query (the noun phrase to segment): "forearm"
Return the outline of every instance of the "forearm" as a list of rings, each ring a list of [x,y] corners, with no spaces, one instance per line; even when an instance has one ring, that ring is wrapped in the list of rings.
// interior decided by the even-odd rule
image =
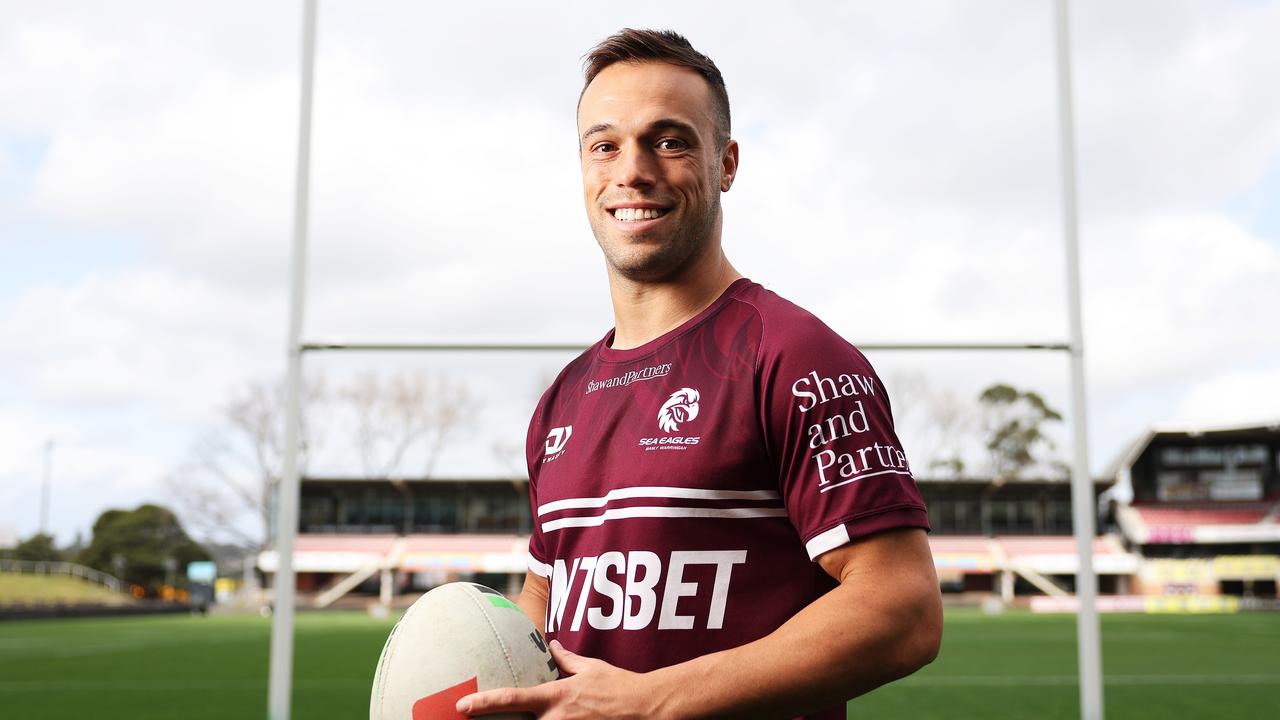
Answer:
[[[506,688],[476,693],[458,700],[458,711],[470,715],[525,712],[548,717],[616,718],[789,717],[838,704],[918,669],[936,656],[941,638],[941,602],[929,547],[923,530],[908,528],[880,533],[822,554],[817,561],[839,584],[771,633],[755,642],[647,673],[628,672],[602,660],[575,655],[552,641],[550,649],[565,679],[529,688]],[[546,579],[529,572],[517,603],[539,628],[543,625],[548,591]]]
[[[659,705],[655,717],[789,717],[841,703],[914,671],[934,658],[941,630],[941,613],[936,584],[885,595],[868,577],[867,583],[845,582],[804,609],[771,634],[751,643],[655,671],[645,676]]]
[[[533,623],[540,633],[545,633],[545,621],[547,598],[545,582],[530,582],[527,578],[522,590],[516,598],[515,603]]]

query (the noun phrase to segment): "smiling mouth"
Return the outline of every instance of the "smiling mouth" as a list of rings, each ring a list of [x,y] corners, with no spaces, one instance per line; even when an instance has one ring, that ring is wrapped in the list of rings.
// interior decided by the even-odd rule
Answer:
[[[670,211],[666,208],[624,208],[613,209],[610,213],[618,220],[622,222],[638,222],[648,220],[656,219],[663,216]]]

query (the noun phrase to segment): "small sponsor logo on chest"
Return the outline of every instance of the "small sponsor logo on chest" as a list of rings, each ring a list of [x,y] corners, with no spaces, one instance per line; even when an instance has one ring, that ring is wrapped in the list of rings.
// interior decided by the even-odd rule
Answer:
[[[588,381],[585,394],[590,394],[599,390],[617,387],[625,387],[634,383],[667,376],[672,371],[672,363],[664,363],[637,370],[629,371],[621,375],[609,378]]]

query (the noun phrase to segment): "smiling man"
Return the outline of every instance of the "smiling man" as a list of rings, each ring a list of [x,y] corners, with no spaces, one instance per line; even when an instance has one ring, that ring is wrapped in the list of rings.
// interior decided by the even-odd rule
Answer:
[[[564,369],[537,406],[526,443],[534,526],[526,581],[518,603],[550,640],[564,678],[538,687],[477,692],[457,703],[467,715],[528,711],[545,718],[764,717],[844,718],[844,701],[914,671],[936,657],[941,633],[940,597],[926,537],[927,515],[894,429],[885,389],[864,356],[812,315],[738,274],[723,252],[720,194],[731,189],[740,164],[724,81],[714,63],[673,32],[623,30],[590,52],[577,116],[586,213],[605,259],[616,327]]]

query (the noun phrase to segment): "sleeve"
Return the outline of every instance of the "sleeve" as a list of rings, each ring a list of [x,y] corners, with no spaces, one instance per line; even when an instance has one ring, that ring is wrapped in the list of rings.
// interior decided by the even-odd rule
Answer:
[[[802,538],[811,559],[851,541],[894,527],[917,527],[929,530],[927,512],[902,446],[895,433],[890,406],[884,386],[863,354],[811,315],[806,329],[785,328],[786,339],[763,337],[758,362],[761,420],[769,453],[778,471],[778,482],[790,519]]]
[[[538,508],[537,493],[538,471],[540,467],[545,444],[541,433],[544,400],[540,401],[531,419],[526,438],[526,459],[529,478],[529,495],[532,530],[528,544],[528,569],[538,575],[545,578],[550,577],[550,567],[545,550],[544,539],[538,519]]]

